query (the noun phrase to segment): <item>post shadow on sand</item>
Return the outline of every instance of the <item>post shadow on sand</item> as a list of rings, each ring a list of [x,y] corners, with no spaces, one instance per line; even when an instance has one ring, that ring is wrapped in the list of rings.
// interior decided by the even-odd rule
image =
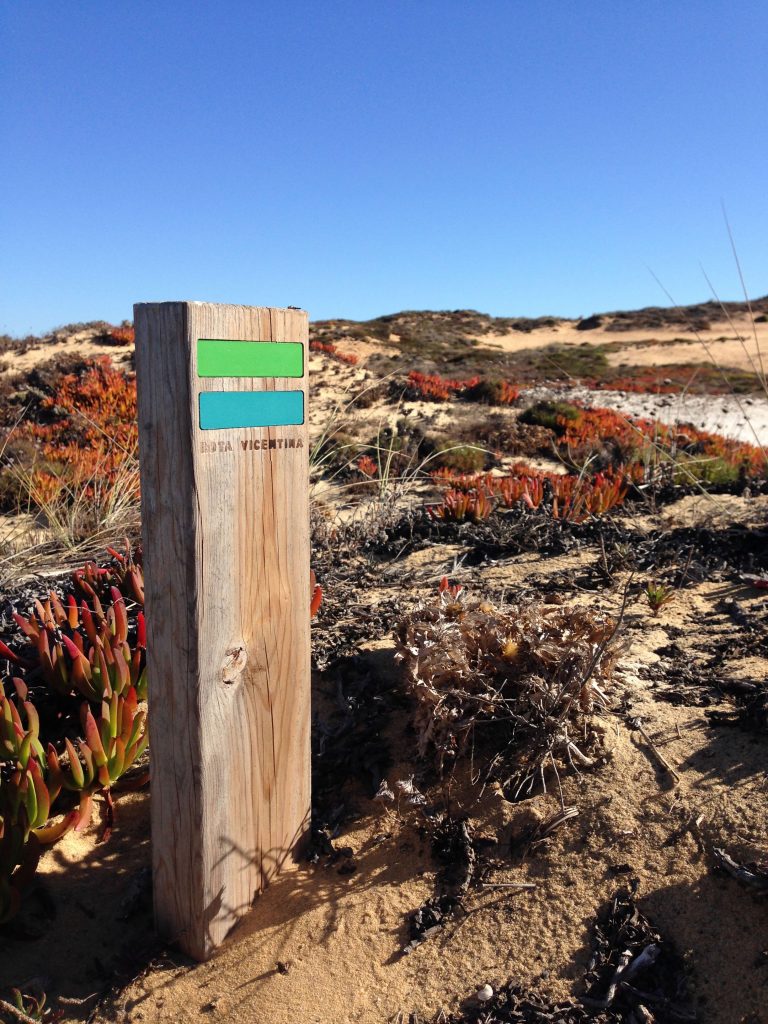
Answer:
[[[704,727],[703,744],[680,763],[678,770],[682,773],[691,768],[699,777],[690,784],[691,790],[707,789],[710,782],[716,779],[726,783],[731,790],[735,791],[765,775],[765,758],[766,736],[741,728],[738,724],[708,722]]]
[[[316,710],[312,728],[313,778],[313,810],[320,822],[340,811],[368,814],[377,806],[369,802],[390,760],[389,701],[380,696],[387,689],[394,671],[392,650],[375,650],[336,659],[326,672],[313,672],[313,703]],[[267,921],[272,934],[264,942],[275,943],[275,929],[284,929],[283,943],[274,944],[275,965],[283,945],[289,941],[299,917],[321,906],[324,912],[316,941],[322,945],[335,932],[339,921],[339,902],[352,886],[358,892],[413,880],[413,868],[404,866],[391,850],[372,839],[355,853],[353,874],[341,874],[329,857],[316,869],[305,860],[309,821],[286,849],[261,850],[244,848],[229,838],[222,840],[222,858],[235,859],[244,871],[256,863],[267,885],[264,892],[247,904],[227,905],[226,895],[220,892],[205,914],[209,921],[222,910],[239,919],[229,932],[226,943],[246,942],[250,951],[261,945],[258,935]],[[276,965],[242,984],[244,1000],[278,969]],[[391,941],[395,953],[406,943],[407,922],[403,919]],[[190,962],[179,956],[178,964]],[[351,866],[346,858],[340,866]],[[297,866],[287,863],[299,858]]]
[[[225,835],[221,840],[222,854],[212,865],[213,871],[228,861],[239,861],[239,870],[251,874],[250,869],[254,866],[258,867],[260,886],[254,891],[250,900],[239,905],[228,903],[222,888],[205,909],[203,917],[207,928],[222,912],[234,922],[228,935],[237,927],[244,915],[249,913],[259,896],[289,864],[298,865],[303,858],[307,846],[310,824],[308,816],[296,831],[289,844],[284,848],[275,847],[269,850],[246,849]]]
[[[373,839],[366,842],[355,854],[357,869],[354,874],[342,874],[332,865],[314,866],[305,861],[293,867],[287,867],[270,880],[268,887],[250,905],[233,908],[243,914],[220,948],[224,951],[231,944],[242,944],[244,955],[252,960],[264,942],[270,944],[270,958],[274,965],[253,975],[234,990],[227,990],[230,1012],[235,1013],[241,1004],[251,1003],[260,986],[280,971],[281,952],[289,943],[299,918],[319,908],[323,909],[322,920],[312,941],[319,947],[328,942],[338,927],[342,900],[354,889],[355,894],[371,893],[378,888],[388,889],[414,879],[413,866],[404,858],[393,857],[391,846]],[[164,985],[170,985],[176,971],[172,970],[166,981],[154,986],[152,995],[137,995],[121,1004],[121,1012],[125,1013],[156,997]],[[168,967],[189,966],[190,970],[204,970],[206,979],[215,978],[217,973],[215,953],[208,964],[200,967],[180,956],[173,956]],[[392,934],[392,950],[399,952],[405,943],[407,925],[404,920]],[[229,856],[240,858],[245,862],[256,855],[230,844]],[[276,864],[285,854],[271,850],[268,854],[256,854],[261,861]],[[258,938],[265,926],[268,930],[263,941]],[[424,862],[428,863],[428,851],[424,849]],[[224,960],[222,970],[228,969]],[[280,930],[280,941],[275,940]]]
[[[38,978],[48,982],[46,992],[54,999],[59,995],[79,1000],[127,983],[162,950],[153,933],[150,882],[149,802],[148,793],[138,793],[117,802],[117,824],[108,843],[96,843],[81,857],[65,859],[63,846],[55,846],[44,854],[48,866],[55,869],[38,874],[26,895],[18,916],[0,929],[0,987]],[[83,1017],[94,1007],[92,999],[83,1006]],[[75,1018],[77,1010],[67,1010]]]

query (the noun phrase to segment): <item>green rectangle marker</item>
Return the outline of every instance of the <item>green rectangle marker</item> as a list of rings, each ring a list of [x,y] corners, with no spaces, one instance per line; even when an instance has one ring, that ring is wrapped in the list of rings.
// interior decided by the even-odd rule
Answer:
[[[303,376],[303,344],[293,342],[264,342],[200,339],[197,343],[197,372],[200,377],[274,377],[294,378]]]
[[[304,393],[299,391],[255,392],[214,392],[200,392],[199,399],[199,421],[201,430],[298,425],[304,423]]]

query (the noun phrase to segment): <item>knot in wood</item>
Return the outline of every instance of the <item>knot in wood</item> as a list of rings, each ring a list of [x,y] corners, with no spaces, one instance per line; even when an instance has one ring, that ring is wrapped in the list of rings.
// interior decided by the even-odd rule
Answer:
[[[247,662],[247,652],[244,646],[236,646],[227,650],[222,670],[222,679],[225,684],[232,684],[237,680],[244,670]]]

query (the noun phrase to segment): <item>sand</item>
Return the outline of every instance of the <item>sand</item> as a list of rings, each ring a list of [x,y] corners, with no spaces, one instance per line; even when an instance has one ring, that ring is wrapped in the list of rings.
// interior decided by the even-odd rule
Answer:
[[[47,360],[64,358],[79,354],[85,359],[92,359],[108,356],[117,367],[130,363],[133,353],[133,345],[123,346],[105,343],[99,340],[97,331],[92,328],[88,328],[65,337],[59,338],[17,354],[8,350],[0,354],[0,374],[12,374],[25,372]]]
[[[755,323],[744,313],[727,320],[714,323],[710,329],[691,333],[680,327],[612,331],[605,325],[586,331],[576,330],[576,321],[561,321],[557,326],[537,328],[529,333],[514,331],[503,334],[487,334],[476,337],[480,346],[505,352],[519,352],[527,349],[557,344],[566,346],[609,345],[608,362],[614,366],[651,366],[695,363],[716,364],[720,366],[765,373],[768,368],[768,323]]]

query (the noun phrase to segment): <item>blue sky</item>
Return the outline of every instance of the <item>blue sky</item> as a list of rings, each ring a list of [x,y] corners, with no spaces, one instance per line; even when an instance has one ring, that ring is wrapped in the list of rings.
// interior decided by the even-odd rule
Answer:
[[[768,292],[767,4],[720,0],[604,0],[370,0],[313,2],[84,0],[73,3],[0,0],[0,127],[4,141],[0,219],[0,332],[22,334],[77,320],[130,318],[134,301],[189,299],[305,307],[313,318],[365,318],[406,308],[473,308],[499,315],[586,315],[594,311],[667,303],[649,267],[681,304],[710,297],[701,264],[723,298],[739,298],[740,288],[720,205],[726,206],[751,296]]]

